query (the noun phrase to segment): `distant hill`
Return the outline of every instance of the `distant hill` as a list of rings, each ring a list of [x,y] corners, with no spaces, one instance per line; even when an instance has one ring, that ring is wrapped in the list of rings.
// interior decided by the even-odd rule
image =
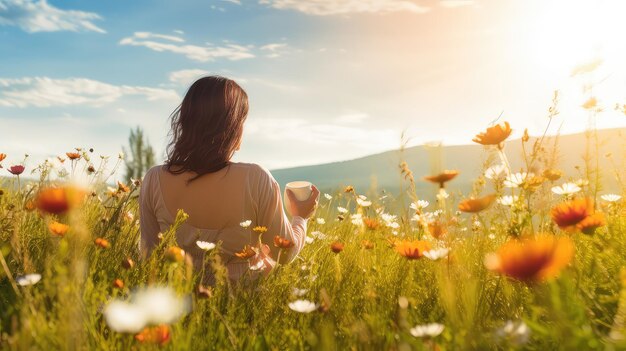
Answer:
[[[435,193],[436,187],[421,180],[422,177],[431,173],[431,168],[440,160],[443,169],[455,169],[460,171],[460,175],[450,183],[450,191],[468,192],[474,179],[480,174],[484,163],[491,157],[495,163],[499,163],[499,159],[494,151],[488,151],[482,145],[472,144],[471,145],[449,146],[428,150],[424,145],[407,148],[402,152],[395,150],[347,161],[283,169],[272,170],[271,172],[283,188],[286,183],[295,180],[309,180],[323,190],[331,191],[346,185],[352,185],[362,194],[371,188],[384,189],[393,193],[399,191],[401,179],[398,165],[402,160],[406,161],[418,181],[418,189],[421,197],[430,197]],[[604,174],[603,183],[607,191],[618,191],[618,186],[614,176],[615,170],[610,161],[604,155],[610,152],[620,172],[626,170],[626,128],[598,130],[598,136],[600,143],[600,165]],[[568,175],[577,176],[576,166],[583,168],[586,140],[584,133],[556,136],[546,136],[543,144],[550,150],[558,137],[558,168]],[[520,139],[507,141],[505,150],[513,170],[520,170],[524,165]],[[527,145],[532,145],[537,138],[532,137]],[[626,173],[621,175],[626,179]]]

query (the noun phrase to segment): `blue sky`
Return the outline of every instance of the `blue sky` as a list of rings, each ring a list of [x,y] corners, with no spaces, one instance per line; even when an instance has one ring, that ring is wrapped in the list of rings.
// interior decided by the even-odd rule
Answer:
[[[168,116],[180,101],[191,81],[205,74],[221,74],[237,80],[249,93],[251,105],[243,146],[236,159],[275,168],[342,160],[396,148],[405,129],[413,145],[438,140],[448,144],[464,144],[502,112],[519,136],[525,127],[535,135],[543,130],[553,90],[561,90],[561,114],[554,126],[565,132],[581,131],[588,125],[588,113],[579,107],[590,94],[596,96],[604,110],[597,122],[600,128],[626,126],[625,114],[615,110],[615,105],[626,103],[625,45],[622,35],[626,28],[619,16],[626,7],[621,1],[507,0],[309,0],[119,1],[0,0],[0,122],[3,132],[0,151],[9,154],[9,162],[19,162],[25,152],[32,155],[30,163],[71,150],[75,146],[92,147],[100,154],[115,155],[126,142],[130,128],[141,124],[161,158],[167,140]],[[602,63],[593,73],[572,76],[571,71],[578,65],[594,61]],[[592,92],[582,90],[589,82],[595,86]]]

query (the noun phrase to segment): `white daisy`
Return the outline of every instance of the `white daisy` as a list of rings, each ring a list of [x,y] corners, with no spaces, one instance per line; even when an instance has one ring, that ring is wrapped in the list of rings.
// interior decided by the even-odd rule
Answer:
[[[346,208],[342,207],[338,206],[340,207],[337,207],[338,212],[342,214],[344,214],[348,212],[348,210]]]
[[[305,243],[309,244],[313,243],[315,239],[313,237],[307,236],[305,238]]]
[[[247,228],[251,225],[252,221],[251,220],[248,220],[241,222],[240,225],[242,228]]]
[[[500,177],[504,172],[506,168],[506,166],[502,164],[498,164],[490,167],[486,170],[484,174],[486,178],[491,179],[496,179]]]
[[[410,333],[415,337],[435,337],[441,334],[445,328],[444,325],[437,323],[429,323],[431,324],[419,325],[410,329]]]
[[[423,209],[429,206],[429,202],[425,200],[418,200],[417,202],[411,203],[410,208],[414,210],[418,210]]]
[[[332,196],[330,194],[326,193],[325,192],[324,196],[327,200],[331,200],[332,198]]]
[[[205,251],[209,251],[215,248],[216,246],[215,244],[210,242],[204,241],[196,241],[196,245],[201,249]]]
[[[316,222],[321,225],[325,224],[326,223],[324,218],[316,218]]]
[[[178,297],[173,289],[166,287],[150,287],[133,293],[132,303],[143,309],[149,324],[172,324],[182,316],[189,312],[190,307],[189,300]]]
[[[622,196],[615,194],[603,194],[605,195],[601,195],[601,199],[608,202],[617,202],[621,200]]]
[[[505,323],[506,324],[495,333],[500,338],[505,339],[512,343],[516,345],[520,345],[524,344],[529,341],[530,335],[530,330],[526,324],[522,321],[514,322],[510,320]]]
[[[289,303],[288,306],[291,310],[302,313],[309,313],[314,311],[317,309],[317,305],[315,303],[308,300],[296,300],[296,301]]]
[[[16,283],[21,286],[26,286],[33,285],[37,283],[41,280],[42,276],[41,275],[36,273],[31,273],[33,274],[28,274],[16,277]]]
[[[292,294],[295,296],[300,297],[305,295],[308,291],[308,289],[299,289],[294,287],[292,290]]]
[[[449,250],[448,248],[439,248],[437,249],[432,249],[423,253],[424,256],[432,260],[436,260],[447,257]]]
[[[555,186],[551,188],[552,192],[558,195],[564,195],[566,196],[574,194],[580,191],[581,191],[581,189],[577,184],[569,182],[566,182],[559,186]]]
[[[526,180],[527,179],[533,177],[534,175],[533,173],[519,172],[517,173],[513,173],[507,176],[504,181],[504,186],[510,188],[516,188],[523,184]]]
[[[143,308],[134,304],[116,300],[111,302],[104,308],[103,315],[108,326],[114,331],[122,333],[137,333],[145,327],[147,323],[147,316],[145,313]]]
[[[362,207],[367,207],[371,205],[372,203],[371,201],[365,200],[360,197],[356,199],[357,204]]]
[[[519,197],[515,195],[514,196],[508,195],[504,195],[506,196],[499,197],[496,201],[500,204],[504,206],[511,206],[516,202],[518,201]]]

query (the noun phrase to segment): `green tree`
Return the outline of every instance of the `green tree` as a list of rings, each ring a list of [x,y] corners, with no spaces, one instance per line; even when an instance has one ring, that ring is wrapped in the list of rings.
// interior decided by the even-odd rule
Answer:
[[[154,150],[145,136],[141,127],[137,126],[135,130],[131,129],[129,139],[129,143],[130,153],[123,147],[124,154],[126,155],[125,160],[126,171],[125,176],[126,181],[129,182],[131,178],[139,178],[143,176],[147,170],[155,164],[155,157]]]

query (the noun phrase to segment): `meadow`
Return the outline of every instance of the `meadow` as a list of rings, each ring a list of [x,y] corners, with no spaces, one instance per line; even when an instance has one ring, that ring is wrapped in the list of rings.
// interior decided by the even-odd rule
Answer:
[[[175,230],[187,217],[181,210],[175,225],[163,235],[159,247],[148,259],[138,256],[139,231],[137,201],[141,179],[111,187],[107,181],[116,171],[124,156],[102,157],[82,147],[26,170],[40,180],[26,182],[18,178],[25,170],[4,163],[11,176],[1,187],[0,204],[0,302],[0,343],[3,349],[91,349],[114,350],[142,349],[279,350],[463,350],[467,349],[590,350],[626,349],[626,222],[624,150],[614,150],[612,155],[598,155],[592,127],[588,132],[588,147],[577,174],[563,174],[558,165],[559,146],[556,138],[542,137],[532,144],[523,136],[525,169],[510,169],[505,147],[513,127],[504,122],[476,132],[475,142],[484,145],[487,162],[469,194],[448,193],[445,188],[458,174],[453,169],[430,175],[413,174],[410,163],[399,164],[398,178],[404,183],[401,192],[392,194],[348,187],[322,194],[315,217],[310,220],[306,246],[294,262],[276,267],[268,275],[253,280],[254,270],[240,282],[228,281],[219,253],[219,243],[197,242],[206,251],[204,268],[215,271],[216,283],[212,286],[201,285],[200,275],[175,242]],[[425,181],[438,189],[437,201],[427,202],[415,191],[417,182]],[[621,190],[615,195],[602,190],[603,179],[616,178]],[[596,164],[599,157],[614,157],[615,169],[600,169]],[[249,228],[252,238],[262,230],[263,223],[246,223],[242,217],[242,226]],[[254,268],[255,238],[249,251],[240,253]],[[593,119],[600,112],[592,100],[584,105]],[[80,187],[69,180],[80,175],[88,179]],[[108,163],[115,163],[111,172],[105,170]],[[289,247],[290,242],[269,243]]]

